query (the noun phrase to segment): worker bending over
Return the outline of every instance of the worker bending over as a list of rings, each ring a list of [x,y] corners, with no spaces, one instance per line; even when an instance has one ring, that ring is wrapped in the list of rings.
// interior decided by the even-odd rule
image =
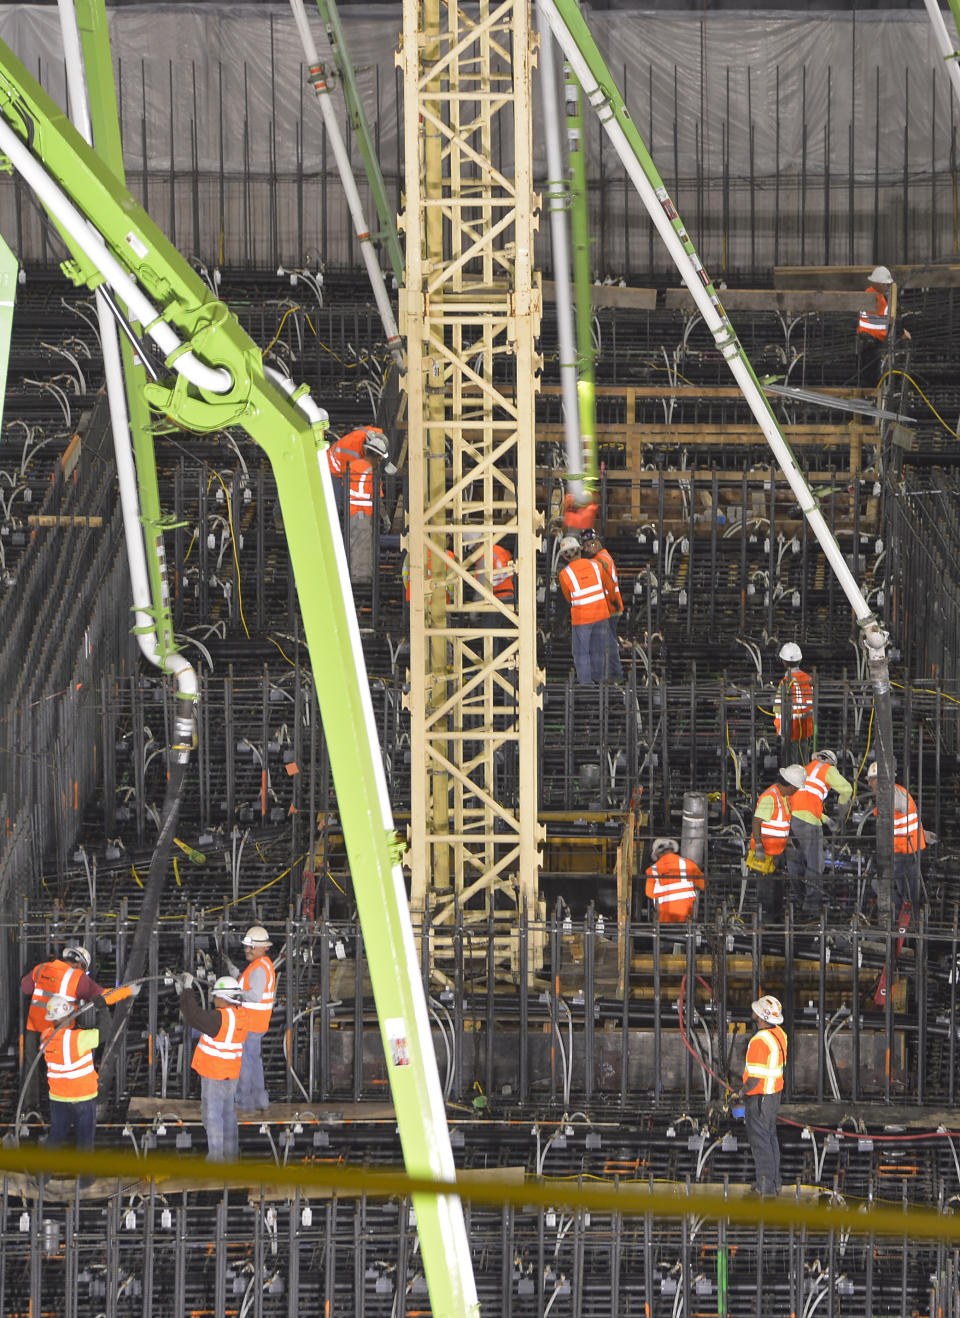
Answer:
[[[743,1079],[747,1133],[755,1163],[756,1180],[755,1190],[764,1197],[778,1194],[781,1188],[780,1151],[777,1133],[777,1117],[782,1098],[784,1068],[787,1054],[787,1036],[782,1028],[783,1014],[779,999],[766,995],[751,1004],[755,1031],[748,1044]]]
[[[838,805],[844,807],[854,795],[852,785],[837,771],[837,755],[832,750],[821,750],[805,767],[804,785],[792,796],[790,830],[798,855],[787,857],[788,874],[800,882],[794,883],[792,893],[794,904],[800,906],[805,919],[817,919],[821,903],[826,905],[826,896],[823,890],[824,867],[823,844],[823,824],[825,803],[830,792],[836,792]],[[836,827],[840,820],[830,819],[831,827]]]
[[[227,963],[230,974],[239,981],[247,1028],[243,1045],[235,1101],[237,1110],[246,1113],[267,1112],[270,1100],[265,1085],[262,1058],[262,1041],[270,1023],[276,995],[276,971],[268,952],[271,945],[269,936],[264,926],[254,925],[247,930],[242,940],[247,964],[241,972],[237,966]]]
[[[773,703],[775,731],[781,738],[785,753],[782,758],[791,763],[806,763],[813,731],[813,687],[811,677],[799,667],[803,653],[796,643],[788,642],[779,650],[779,657],[785,666],[784,676],[778,686]],[[789,702],[789,737],[784,729],[783,706]]]
[[[758,907],[762,920],[778,923],[784,919],[783,875],[791,858],[796,859],[796,847],[790,836],[792,811],[791,803],[796,791],[804,786],[807,771],[800,765],[790,765],[780,770],[780,781],[772,784],[760,795],[753,813],[752,832],[746,866],[758,874]]]
[[[705,886],[704,874],[693,861],[679,855],[679,843],[673,838],[656,838],[653,843],[651,851],[652,864],[647,868],[646,896],[654,902],[660,923],[683,923],[694,913],[698,889],[703,890]]]
[[[246,1012],[242,1004],[241,984],[232,976],[221,976],[213,986],[213,1008],[203,1009],[193,988],[193,976],[187,972],[173,978],[180,997],[180,1010],[186,1025],[200,1032],[191,1065],[201,1078],[201,1117],[207,1137],[207,1161],[236,1161],[240,1155],[235,1097],[240,1070],[243,1044],[247,1034]]]
[[[379,427],[371,426],[354,430],[333,441],[327,451],[327,458],[335,495],[338,512],[342,519],[344,504],[344,492],[345,482],[349,485],[349,470],[352,463],[361,459],[370,462],[383,462],[383,472],[388,475],[394,474],[397,469],[389,459],[389,449],[386,435]]]
[[[894,784],[893,817],[894,879],[894,890],[898,909],[908,902],[915,912],[919,905],[921,876],[920,854],[926,847],[926,835],[921,823],[916,803],[907,790],[898,784]],[[876,796],[878,776],[878,762],[872,762],[867,771],[867,785]]]

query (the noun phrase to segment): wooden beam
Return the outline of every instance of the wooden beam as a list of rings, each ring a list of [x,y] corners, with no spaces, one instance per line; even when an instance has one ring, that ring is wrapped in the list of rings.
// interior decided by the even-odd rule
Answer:
[[[591,288],[591,302],[594,307],[608,307],[620,309],[645,310],[656,309],[658,293],[655,288],[621,287],[617,285],[600,285],[594,284]],[[556,297],[554,281],[544,281],[542,287],[543,302],[555,302]]]
[[[774,268],[774,283],[777,288],[794,289],[847,290],[866,289],[874,265],[864,266],[779,266]],[[960,287],[960,264],[933,264],[929,265],[894,265],[889,267],[897,285],[912,287]]]
[[[720,295],[723,306],[727,312],[748,311],[778,312],[790,315],[819,312],[858,313],[861,307],[863,288],[858,292],[827,290],[820,288],[790,288],[786,289],[725,289]],[[684,287],[666,290],[666,309],[695,310],[695,305],[690,290]]]

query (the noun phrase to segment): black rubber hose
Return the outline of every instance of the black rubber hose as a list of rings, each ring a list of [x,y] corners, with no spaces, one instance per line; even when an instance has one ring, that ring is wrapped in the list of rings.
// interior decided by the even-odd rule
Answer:
[[[152,857],[136,931],[120,983],[128,983],[143,977],[151,942],[155,934],[160,904],[164,889],[176,830],[187,763],[174,756],[168,768],[168,775],[159,833]],[[127,1025],[134,998],[127,998],[120,1002],[114,1012],[111,1037],[99,1064],[99,1088],[101,1096],[108,1095],[119,1055],[116,1045]]]

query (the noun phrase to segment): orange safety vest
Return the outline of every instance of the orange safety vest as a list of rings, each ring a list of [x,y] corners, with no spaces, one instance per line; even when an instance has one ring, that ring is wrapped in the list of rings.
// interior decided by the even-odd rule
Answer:
[[[911,795],[899,785],[895,785],[895,790],[901,790],[907,798],[908,808],[906,812],[897,811],[895,804],[893,809],[894,823],[893,830],[895,854],[914,854],[926,848],[925,834],[919,819],[917,807]],[[877,815],[876,808],[873,813]]]
[[[748,1043],[743,1080],[745,1094],[750,1095],[779,1093],[783,1090],[783,1071],[787,1054],[787,1038],[781,1026],[774,1026],[757,1031]]]
[[[789,683],[791,702],[791,740],[795,741],[810,737],[813,731],[813,688],[810,676],[798,668],[785,677],[778,687],[773,703],[775,728],[778,735],[781,731],[781,693],[785,685]]]
[[[559,574],[561,589],[571,606],[571,625],[580,625],[608,619],[612,615],[609,601],[613,593],[612,582],[603,568],[591,560],[580,557],[567,564]]]
[[[667,853],[647,869],[646,895],[656,903],[661,923],[683,923],[693,911],[698,888],[702,890],[705,886],[702,872],[695,863],[675,853]]]
[[[350,432],[328,448],[327,453],[329,469],[332,477],[342,479],[353,462],[363,457],[363,450],[369,429],[359,429]]]
[[[491,579],[494,594],[500,598],[513,599],[514,592],[513,569],[509,566],[512,561],[512,554],[501,544],[497,543],[492,546],[492,556],[495,562]]]
[[[773,798],[774,812],[770,818],[761,820],[761,838],[764,850],[769,855],[774,856],[782,854],[786,847],[790,831],[791,806],[789,800],[783,796],[782,792],[777,784],[773,784],[761,794],[758,803],[767,797]],[[751,850],[755,841],[751,837]]]
[[[262,996],[258,1002],[244,1002],[247,1030],[252,1033],[265,1033],[268,1029],[275,1000],[276,982],[276,975],[273,963],[269,956],[263,955],[246,965],[240,976],[239,982],[244,990],[250,990],[252,971],[260,965],[267,971],[267,980]]]
[[[563,522],[564,527],[574,530],[592,529],[595,523],[599,506],[594,500],[584,505],[578,505],[571,494],[565,494],[564,499]]]
[[[99,1031],[95,1029],[81,1029],[65,1028],[58,1031],[48,1023],[41,1036],[41,1043],[48,1040],[44,1052],[51,1100],[62,1102],[77,1102],[96,1097],[98,1093],[98,1078],[91,1052],[99,1041]]]
[[[373,466],[368,460],[361,458],[351,462],[349,470],[349,509],[351,516],[358,514],[370,517],[373,511]],[[384,496],[381,482],[379,490],[380,498]]]
[[[84,971],[60,959],[54,959],[36,967],[33,972],[35,986],[31,998],[26,1025],[27,1030],[44,1031],[49,1025],[45,1014],[47,1003],[52,996],[59,995],[67,998],[76,1005],[78,987]]]
[[[830,790],[827,778],[831,765],[822,761],[811,761],[805,768],[806,778],[803,788],[795,792],[791,799],[791,813],[803,810],[810,812],[818,819],[822,818],[824,803]]]
[[[611,554],[606,548],[602,548],[591,557],[596,561],[600,562],[610,578],[614,588],[614,600],[617,608],[623,612],[623,603],[615,564]]]
[[[865,311],[860,312],[857,332],[882,340],[886,339],[889,326],[888,301],[885,295],[872,286],[868,286],[866,293],[874,293],[876,300],[876,309],[873,313]]]
[[[248,1033],[246,1023],[241,1019],[245,1008],[218,1008],[221,1018],[221,1026],[216,1036],[200,1034],[192,1060],[192,1069],[211,1079],[239,1078],[243,1043]]]

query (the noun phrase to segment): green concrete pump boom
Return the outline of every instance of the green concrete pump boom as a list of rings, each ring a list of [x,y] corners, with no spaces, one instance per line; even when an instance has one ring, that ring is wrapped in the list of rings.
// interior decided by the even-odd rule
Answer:
[[[342,27],[336,0],[316,0],[326,30],[348,113],[355,133],[380,225],[380,233],[373,235],[386,247],[398,288],[405,282],[405,262],[397,228],[395,211],[389,202],[372,131],[360,96],[356,75]]]
[[[585,482],[589,490],[596,492],[599,481],[599,467],[596,432],[595,353],[593,333],[592,282],[586,161],[586,148],[582,107],[582,91],[569,62],[564,61],[565,112],[568,144],[570,214],[578,364],[578,392],[581,440],[583,449]]]
[[[102,289],[146,359],[145,337],[158,348],[163,365],[142,389],[151,408],[191,431],[207,433],[238,425],[265,451],[274,471],[346,841],[405,1162],[412,1175],[453,1183],[455,1170],[395,833],[325,451],[326,415],[301,388],[265,367],[260,350],[7,47],[0,42],[0,149],[50,214],[72,256],[62,267],[75,284]],[[476,1318],[478,1306],[461,1201],[453,1194],[414,1197],[426,1277],[436,1318]]]
[[[881,911],[890,914],[893,861],[893,750],[891,692],[887,653],[888,635],[871,609],[823,515],[770,406],[708,274],[704,268],[611,73],[575,0],[538,0],[542,11],[645,207],[757,421],[858,621],[873,685],[876,716],[878,778],[878,864]]]

